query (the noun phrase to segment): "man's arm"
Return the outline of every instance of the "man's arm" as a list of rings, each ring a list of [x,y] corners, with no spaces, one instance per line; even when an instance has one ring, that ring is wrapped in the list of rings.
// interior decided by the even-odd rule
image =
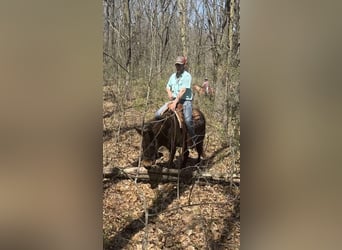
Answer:
[[[186,88],[181,88],[178,95],[175,100],[174,100],[170,106],[170,109],[174,111],[177,105],[177,104],[186,91]]]
[[[170,88],[168,87],[166,87],[166,90],[168,94],[169,99],[172,100],[173,98],[173,96]]]
[[[179,101],[182,97],[186,91],[186,88],[181,88],[178,95],[174,101],[177,103],[179,102]]]

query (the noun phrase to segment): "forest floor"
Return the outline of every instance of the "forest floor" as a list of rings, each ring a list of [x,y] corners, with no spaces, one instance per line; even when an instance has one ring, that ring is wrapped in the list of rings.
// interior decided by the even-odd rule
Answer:
[[[240,249],[240,189],[239,184],[228,182],[232,175],[239,176],[240,172],[240,158],[239,151],[232,150],[228,143],[222,143],[222,135],[209,118],[207,122],[207,133],[204,144],[206,158],[194,167],[211,176],[215,176],[226,181],[215,181],[200,177],[193,178],[187,183],[168,182],[152,183],[148,181],[140,181],[133,178],[103,178],[103,240],[105,250],[116,249],[233,249]],[[134,125],[141,123],[144,112],[138,110],[129,105],[120,110],[112,101],[104,101],[103,162],[103,167],[114,167],[123,169],[129,167],[137,167],[140,153],[141,136],[134,130]],[[192,152],[190,157],[195,158],[197,152]],[[175,159],[176,166],[179,159]],[[189,165],[193,164],[190,160]]]

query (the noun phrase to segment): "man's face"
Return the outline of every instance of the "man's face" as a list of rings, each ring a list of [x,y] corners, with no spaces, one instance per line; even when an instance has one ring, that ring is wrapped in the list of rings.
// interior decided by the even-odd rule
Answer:
[[[175,64],[176,69],[177,73],[182,72],[183,68],[184,70],[184,65],[180,64]]]

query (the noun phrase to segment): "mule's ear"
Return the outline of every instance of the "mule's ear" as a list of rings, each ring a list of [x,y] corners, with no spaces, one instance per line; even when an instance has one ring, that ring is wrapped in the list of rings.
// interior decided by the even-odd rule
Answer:
[[[137,132],[141,135],[142,135],[142,131],[141,127],[136,127],[138,126],[134,127]]]
[[[151,131],[151,124],[147,123],[145,124],[144,125],[142,129],[141,126],[136,126],[134,127],[137,132],[138,132],[141,136],[144,131],[144,133],[149,131],[150,129]]]

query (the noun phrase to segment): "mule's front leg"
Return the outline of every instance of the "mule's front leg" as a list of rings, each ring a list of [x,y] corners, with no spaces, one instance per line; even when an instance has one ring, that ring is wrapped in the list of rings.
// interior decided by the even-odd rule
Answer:
[[[176,147],[171,147],[170,152],[170,157],[168,162],[168,166],[170,167],[174,166],[174,163],[173,162],[176,151]]]
[[[186,163],[189,157],[189,151],[186,146],[185,149],[183,146],[182,151],[182,157],[181,168],[185,168],[186,167]]]

